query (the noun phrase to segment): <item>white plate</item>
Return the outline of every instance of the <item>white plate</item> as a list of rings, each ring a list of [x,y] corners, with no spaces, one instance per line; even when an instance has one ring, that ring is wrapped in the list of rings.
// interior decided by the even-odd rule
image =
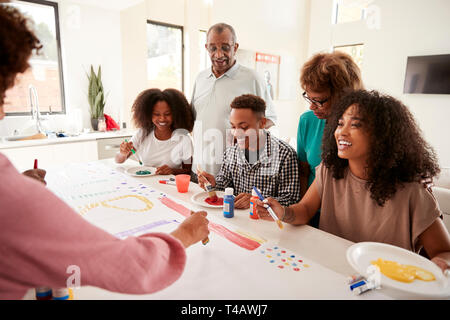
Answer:
[[[126,173],[132,176],[141,177],[153,176],[156,172],[156,168],[147,166],[135,166],[137,167],[132,167],[125,170]],[[152,174],[139,175],[135,173],[138,171],[143,171],[145,170],[152,172],[150,173]]]
[[[200,192],[196,194],[191,197],[191,201],[201,206],[212,208],[221,208],[224,206],[222,205],[211,205],[205,202],[204,200],[209,197],[209,195],[207,191],[203,191],[205,192]],[[222,191],[215,191],[217,196],[223,198],[224,196],[224,192]]]
[[[358,273],[367,278],[369,275],[366,269],[371,265],[371,261],[381,258],[385,260],[395,261],[401,264],[413,265],[424,269],[434,274],[436,280],[428,282],[417,279],[410,283],[405,283],[391,279],[381,274],[381,288],[386,287],[393,288],[400,291],[424,297],[433,298],[441,298],[450,297],[450,280],[445,277],[441,269],[435,264],[429,260],[417,254],[402,248],[382,243],[372,242],[361,242],[353,245],[347,249],[347,259],[349,263]]]

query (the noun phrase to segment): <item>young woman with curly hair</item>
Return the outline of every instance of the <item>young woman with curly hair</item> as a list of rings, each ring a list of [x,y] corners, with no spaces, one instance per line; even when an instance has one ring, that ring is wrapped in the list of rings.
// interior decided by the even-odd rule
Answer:
[[[450,237],[440,217],[441,212],[437,203],[430,190],[423,187],[421,180],[424,176],[432,177],[440,173],[436,158],[432,149],[425,141],[411,113],[401,102],[389,96],[381,95],[375,91],[368,92],[362,90],[347,94],[333,108],[324,131],[322,163],[318,166],[314,182],[300,202],[289,207],[283,207],[270,197],[267,202],[284,222],[295,225],[306,224],[320,207],[321,209],[320,229],[354,242],[371,241],[387,243],[417,252],[423,247],[430,258],[444,270],[450,267]],[[263,202],[258,202],[258,213],[262,219],[270,219]]]
[[[192,131],[194,121],[191,108],[183,93],[175,89],[167,89],[163,91],[156,89],[149,89],[140,93],[136,99],[132,107],[133,115],[133,119],[139,130],[132,138],[130,142],[123,142],[120,147],[120,151],[116,156],[116,162],[122,163],[132,155],[132,148],[137,153],[143,164],[157,168],[156,174],[190,174],[192,163],[192,156],[193,150],[192,141],[188,133]]]
[[[167,287],[180,277],[184,269],[186,258],[185,248],[207,236],[209,232],[207,227],[206,212],[198,212],[185,220],[171,234],[159,233],[151,233],[121,240],[89,223],[65,203],[46,189],[44,185],[19,173],[5,156],[0,153],[0,175],[3,179],[0,188],[0,299],[21,299],[28,289],[43,286],[55,288],[67,287],[68,266],[75,265],[80,268],[80,284],[100,287],[112,291],[127,293],[151,293]],[[0,110],[2,110],[4,96],[7,89],[13,86],[17,74],[26,71],[32,50],[40,48],[39,42],[28,26],[29,21],[16,9],[6,4],[0,3]],[[0,120],[5,116],[0,111]]]

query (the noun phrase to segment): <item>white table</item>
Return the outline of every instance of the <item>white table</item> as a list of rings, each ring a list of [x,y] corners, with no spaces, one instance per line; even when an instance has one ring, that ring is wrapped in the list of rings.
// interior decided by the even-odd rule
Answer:
[[[191,197],[202,190],[197,184],[191,183],[187,193],[178,193],[175,186],[161,184],[157,181],[171,176],[151,176],[135,178],[146,185],[153,187],[176,199],[181,200],[189,204],[192,210],[207,210],[209,219],[247,231],[252,234],[256,234],[269,242],[274,243],[293,252],[300,253],[302,257],[318,265],[326,271],[328,279],[332,284],[326,290],[318,291],[313,283],[321,282],[319,277],[312,282],[307,282],[298,289],[298,293],[288,297],[281,295],[281,299],[375,299],[414,298],[387,288],[371,291],[359,296],[354,296],[350,291],[345,281],[346,277],[355,272],[346,260],[346,250],[354,243],[306,225],[302,226],[293,226],[285,224],[283,230],[278,229],[275,223],[267,221],[250,219],[248,210],[235,210],[234,218],[228,219],[223,216],[221,209],[205,208],[192,203]],[[204,284],[205,290],[196,290],[192,283],[183,281],[183,276],[189,273],[189,269],[194,267],[193,261],[189,262],[189,255],[197,250],[202,250],[207,254],[208,250],[214,250],[214,242],[212,241],[204,247],[199,243],[187,249],[188,262],[184,274],[171,286],[157,293],[146,295],[131,295],[115,293],[95,287],[83,287],[74,290],[76,299],[188,299],[209,300],[212,292],[216,292],[211,288],[207,289],[208,283]],[[237,290],[231,297],[212,294],[214,299],[253,299],[244,291]],[[136,164],[132,161],[128,161],[125,165],[116,165],[112,159],[97,161],[107,166],[123,170]],[[266,295],[255,292],[255,298],[261,299],[277,299],[275,295]],[[241,283],[244,288],[246,283]]]

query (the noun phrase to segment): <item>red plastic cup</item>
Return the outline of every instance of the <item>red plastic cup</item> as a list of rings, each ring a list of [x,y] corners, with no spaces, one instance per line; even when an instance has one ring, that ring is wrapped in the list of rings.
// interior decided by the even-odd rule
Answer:
[[[188,190],[190,182],[190,175],[184,174],[180,174],[175,176],[177,190],[181,193],[186,193]]]

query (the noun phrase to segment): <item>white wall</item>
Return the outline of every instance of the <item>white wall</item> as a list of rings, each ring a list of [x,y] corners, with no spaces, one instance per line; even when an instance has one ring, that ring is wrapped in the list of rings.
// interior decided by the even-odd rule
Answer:
[[[211,12],[211,24],[224,22],[232,25],[235,29],[240,48],[255,51],[281,56],[281,64],[287,59],[292,62],[292,68],[296,76],[292,77],[294,82],[296,98],[288,100],[278,100],[274,101],[278,118],[277,130],[280,137],[296,137],[299,115],[306,110],[304,104],[301,99],[299,81],[299,71],[307,56],[307,51],[309,31],[309,14],[310,0],[247,0],[243,1],[237,0],[215,0]],[[280,67],[280,78],[286,76]]]
[[[403,94],[403,88],[407,56],[450,53],[450,20],[449,16],[450,8],[450,1],[446,0],[376,0],[371,3],[379,8],[380,19],[379,29],[370,29],[365,22],[356,22],[339,25],[331,25],[332,0],[313,0],[311,6],[311,28],[309,46],[309,55],[319,51],[329,50],[334,45],[365,43],[362,72],[364,83],[368,89],[375,89],[391,95],[401,100],[408,106],[415,116],[428,142],[435,148],[442,166],[450,166],[450,145],[448,141],[450,134],[450,95]]]
[[[87,99],[87,92],[88,82],[86,74],[92,64],[95,70],[101,65],[103,84],[106,96],[106,104],[104,112],[119,122],[119,111],[123,103],[122,83],[118,80],[122,79],[122,59],[120,31],[120,12],[87,5],[81,5],[68,1],[60,1],[60,20],[63,56],[66,100],[67,109],[81,108],[83,116],[83,127],[90,128],[90,122],[89,105]],[[80,8],[79,24],[73,22],[73,6]]]
[[[121,80],[122,89],[124,98],[121,110],[122,120],[127,123],[127,128],[131,127],[131,107],[135,99],[140,92],[146,88],[147,82],[147,69],[146,65],[147,61],[146,32],[146,4],[143,2],[135,6],[126,9],[121,12],[120,17],[121,28],[120,33],[122,45],[121,49],[123,58],[122,65],[123,78]]]

